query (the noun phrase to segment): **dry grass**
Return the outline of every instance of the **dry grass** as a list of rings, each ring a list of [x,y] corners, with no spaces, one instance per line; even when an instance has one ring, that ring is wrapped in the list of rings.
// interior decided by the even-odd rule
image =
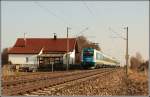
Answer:
[[[138,72],[139,71],[129,69],[129,78],[132,79],[136,80],[137,81],[144,81],[148,80],[148,71]]]
[[[4,65],[2,68],[2,76],[9,76],[14,74],[10,69],[8,65]]]
[[[10,65],[4,65],[2,68],[2,80],[7,80],[9,77],[14,76],[16,77],[21,75],[28,74],[28,72],[22,72],[12,71],[9,66]]]
[[[146,96],[148,95],[148,75],[147,71],[143,72],[138,72],[133,70],[129,70],[129,74],[127,83],[128,89],[128,95],[141,96],[141,95]]]

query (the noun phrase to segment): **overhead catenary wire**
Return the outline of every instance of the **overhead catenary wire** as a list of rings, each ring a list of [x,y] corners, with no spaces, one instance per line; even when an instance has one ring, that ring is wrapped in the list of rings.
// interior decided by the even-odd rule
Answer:
[[[59,20],[64,24],[66,25],[69,24],[67,21],[57,15],[52,11],[46,7],[40,4],[39,2],[35,1],[34,2],[35,4],[47,12],[51,15],[55,17]]]
[[[93,16],[94,16],[93,11],[88,7],[87,3],[83,0],[83,3],[87,9],[89,13]]]
[[[89,38],[95,38],[95,36],[90,36],[92,35],[89,36],[85,35],[85,33],[88,29],[89,31],[89,27],[87,27],[81,30],[81,31],[74,35],[76,37],[81,36],[85,36]]]
[[[95,19],[95,15],[93,11],[88,5],[85,0],[83,0],[83,3],[85,7],[91,16],[92,17],[91,20],[94,19]],[[95,36],[89,36],[87,37],[95,38]],[[90,27],[91,27],[91,26],[90,25]]]
[[[69,22],[63,18],[59,16],[54,12],[48,8],[40,4],[39,2],[35,1],[34,2],[35,4],[44,10],[46,10],[44,11],[55,17],[59,20],[64,24],[67,26],[68,26]],[[75,35],[74,36],[76,37],[80,35],[83,35],[83,31],[84,33],[87,29],[88,31],[88,27],[79,32]],[[76,27],[74,28],[79,28],[79,26],[73,25],[70,24],[69,26],[73,28]],[[85,2],[85,5],[91,14],[92,14],[92,12],[88,7]],[[92,37],[94,37],[93,35]]]
[[[122,36],[122,35],[115,31],[110,27],[109,26],[109,30],[115,34],[117,36],[111,36],[111,38],[121,38],[125,40],[126,40],[126,38]]]
[[[36,1],[34,1],[35,4],[47,12],[51,15],[55,17],[60,20],[63,24],[65,24],[66,27],[69,26],[73,28],[79,29],[77,28],[81,27],[74,24],[73,25],[63,18],[62,18],[55,13],[53,11],[42,5],[38,2]],[[75,34],[75,36],[76,36],[76,35]]]
[[[77,34],[79,35],[83,35],[83,31],[84,32],[90,28],[86,27],[86,28],[82,30]]]

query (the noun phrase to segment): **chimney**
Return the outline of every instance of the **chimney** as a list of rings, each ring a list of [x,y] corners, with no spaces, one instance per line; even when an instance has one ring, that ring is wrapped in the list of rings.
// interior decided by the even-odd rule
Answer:
[[[24,33],[24,47],[26,47],[26,39],[25,34],[27,33]]]
[[[56,33],[54,33],[54,40],[58,39],[57,38]]]

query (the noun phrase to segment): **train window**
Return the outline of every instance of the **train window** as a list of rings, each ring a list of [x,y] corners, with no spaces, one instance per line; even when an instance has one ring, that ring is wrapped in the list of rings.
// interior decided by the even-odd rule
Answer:
[[[99,56],[97,52],[96,55],[96,59],[99,60]]]
[[[103,61],[104,57],[101,53],[101,61],[102,59]]]
[[[96,53],[96,58],[97,60],[101,60],[102,59],[102,55],[100,53]]]
[[[96,59],[99,60],[103,60],[104,58],[102,54],[100,53],[96,53]]]

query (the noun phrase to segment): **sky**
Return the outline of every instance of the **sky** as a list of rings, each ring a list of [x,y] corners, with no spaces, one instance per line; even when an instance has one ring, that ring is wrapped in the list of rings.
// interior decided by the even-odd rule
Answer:
[[[125,64],[125,54],[126,42],[122,37],[126,37],[126,30],[123,28],[128,26],[129,32],[129,55],[132,56],[137,52],[141,53],[143,59],[149,59],[149,1],[1,1],[1,33],[2,49],[8,47],[12,47],[14,44],[17,38],[23,38],[25,32],[27,38],[35,37],[46,38],[52,38],[54,33],[56,33],[58,38],[61,37],[66,37],[66,31],[67,27],[70,27],[69,32],[69,37],[76,37],[81,35],[85,36],[89,40],[93,42],[98,43],[104,53],[120,60],[121,64]],[[89,28],[86,30],[84,29]]]

